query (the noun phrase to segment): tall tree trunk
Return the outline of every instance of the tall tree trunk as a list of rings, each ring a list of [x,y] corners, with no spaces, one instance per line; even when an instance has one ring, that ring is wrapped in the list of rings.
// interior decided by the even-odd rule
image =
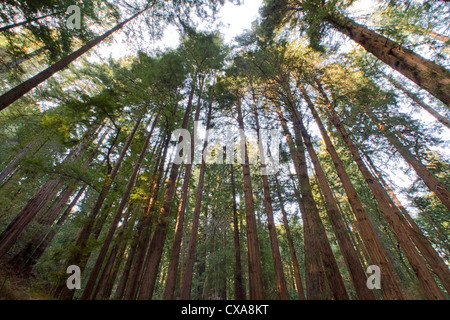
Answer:
[[[33,267],[48,247],[56,234],[55,230],[51,229],[45,236],[34,251],[23,267],[25,273],[29,273]],[[80,198],[86,190],[86,187],[82,187],[75,196],[67,208],[66,208],[61,216],[56,223],[56,226],[61,226],[65,221],[71,212],[73,208],[78,202]]]
[[[123,285],[123,297],[128,300],[135,299],[140,285],[146,255],[151,238],[152,232],[153,219],[157,209],[158,200],[165,170],[164,169],[170,141],[170,134],[167,130],[165,134],[165,139],[163,149],[163,154],[159,160],[159,164],[155,167],[156,171],[154,172],[152,181],[149,190],[149,198],[138,223],[131,250],[132,250],[130,265],[129,275],[122,281]]]
[[[366,212],[353,185],[342,161],[337,153],[325,128],[317,112],[304,87],[300,85],[300,90],[317,124],[327,150],[332,160],[349,202],[357,221],[359,230],[365,246],[370,257],[372,264],[379,266],[383,273],[383,280],[380,284],[384,299],[393,300],[403,299],[403,296],[399,288],[394,274],[396,273],[395,269],[389,260],[384,247],[375,230],[373,225]]]
[[[65,11],[60,11],[62,12],[52,12],[52,13],[37,17],[31,18],[27,20],[16,23],[9,25],[5,25],[7,26],[0,27],[0,32],[3,32],[11,29],[38,21],[51,16],[54,16],[65,13]]]
[[[331,14],[324,19],[328,22],[336,29],[350,38],[359,44],[376,57],[409,79],[441,101],[445,104],[450,105],[450,72],[443,67],[431,61],[424,58],[403,46],[344,16]]]
[[[204,179],[206,168],[206,163],[203,154],[208,145],[208,132],[207,130],[202,150],[202,161],[201,163],[199,177],[196,194],[196,200],[193,214],[191,232],[184,273],[181,282],[180,299],[185,300],[190,299],[190,294],[191,290],[196,248],[201,206],[203,193]],[[210,97],[206,122],[206,130],[210,129],[210,126],[214,89],[214,84],[211,88]]]
[[[82,269],[85,265],[90,254],[90,250],[86,250],[86,248],[88,241],[91,237],[98,237],[101,228],[95,228],[95,223],[102,225],[107,216],[106,213],[97,220],[96,219],[111,188],[112,184],[116,177],[123,160],[128,150],[142,120],[142,115],[137,120],[125,144],[122,149],[120,154],[113,168],[108,169],[108,174],[103,183],[102,187],[91,212],[88,216],[86,223],[82,226],[77,235],[75,241],[75,246],[78,248],[67,258],[67,265],[78,265]],[[68,290],[65,283],[58,286],[54,293],[62,299],[72,299],[75,290]]]
[[[244,194],[247,229],[248,264],[249,288],[251,300],[259,300],[264,299],[264,290],[260,250],[258,242],[258,236],[252,187],[251,177],[249,163],[248,152],[244,130],[244,125],[241,107],[241,102],[239,98],[236,106],[239,128],[241,131],[241,144],[244,144],[242,159],[243,159],[242,165],[244,184]]]
[[[357,147],[351,139],[340,119],[339,119],[320,82],[317,82],[319,92],[323,97],[330,113],[331,121],[343,139],[364,178],[391,227],[416,275],[420,285],[428,299],[446,299],[436,283],[422,258],[417,251],[408,234],[408,230],[409,226],[406,226],[400,218],[401,214],[378,181],[370,172],[362,160]]]
[[[177,178],[179,173],[180,164],[174,162],[171,169],[162,201],[163,201],[156,224],[156,228],[149,246],[148,252],[146,260],[147,261],[145,270],[143,274],[141,287],[138,296],[138,300],[149,300],[152,298],[158,270],[163,252],[169,222],[170,208],[174,198]],[[195,81],[192,86],[191,91],[183,120],[181,129],[187,129],[191,111],[193,96],[195,88]],[[182,137],[180,137],[178,143],[182,142]]]
[[[103,34],[88,42],[79,49],[60,60],[36,75],[13,88],[7,92],[0,96],[0,111],[4,109],[46,80],[78,58],[95,46],[101,43],[106,38],[115,32],[119,30],[126,24],[134,19],[148,9],[146,6],[144,9],[133,15],[129,18],[120,23]]]
[[[11,174],[16,167],[18,163],[25,155],[34,145],[36,141],[31,141],[16,155],[0,173],[0,183],[10,174]]]
[[[298,294],[300,300],[305,300],[304,288],[302,282],[300,272],[299,264],[297,256],[294,245],[293,237],[292,237],[287,217],[287,214],[282,201],[282,197],[279,183],[277,178],[275,175],[275,181],[277,194],[282,214],[284,229],[285,227],[286,236],[288,243],[291,258],[294,271],[294,275],[295,283]]]
[[[280,300],[289,300],[289,296],[286,284],[286,281],[283,268],[275,226],[272,204],[272,199],[270,193],[269,181],[267,175],[262,173],[261,176],[262,180],[264,197],[264,202],[267,218],[267,223],[274,266],[276,284],[278,293]],[[266,169],[266,161],[264,157],[263,143],[260,133],[260,129],[257,105],[253,94],[255,127],[259,144],[259,152],[261,167],[261,173]]]
[[[432,270],[440,280],[443,286],[450,295],[450,270],[443,260],[436,251],[418,226],[403,206],[396,196],[394,192],[385,181],[382,175],[373,163],[368,155],[364,154],[365,158],[375,175],[379,180],[403,215],[403,216],[411,227],[410,233],[412,239],[425,258]]]
[[[397,136],[394,130],[389,126],[385,124],[380,120],[376,116],[373,112],[367,109],[366,112],[373,121],[388,140],[396,149],[407,163],[414,169],[418,176],[422,179],[425,184],[441,201],[450,211],[450,192],[447,188],[445,184],[440,181],[410,152],[406,146],[404,146]]]
[[[415,103],[421,107],[430,114],[437,120],[449,129],[450,129],[450,121],[445,117],[440,114],[434,109],[423,101],[418,95],[412,92],[407,89],[397,81],[392,78],[392,77],[387,75],[384,73],[382,73],[382,76],[388,80],[394,87],[401,91]]]
[[[134,224],[137,216],[133,214],[133,204],[130,204],[127,209],[123,219],[123,224],[122,224],[118,233],[117,238],[110,252],[98,281],[98,283],[91,297],[93,299],[99,299],[106,298],[110,295],[115,279],[117,275],[117,265],[120,265],[120,257],[122,257],[127,245],[127,234]]]
[[[307,170],[305,152],[301,135],[296,137],[297,147],[295,147],[294,142],[289,132],[286,121],[283,116],[280,106],[276,104],[276,109],[288,143],[298,180],[299,180],[304,212],[302,212],[304,224],[305,240],[305,263],[307,275],[306,278],[307,295],[308,299],[324,299],[329,295],[326,291],[327,283],[332,291],[331,294],[336,299],[349,299],[335,259],[333,254],[312,193]],[[314,253],[315,249],[319,253]]]
[[[234,173],[234,165],[230,163],[231,183],[231,188],[233,200],[232,207],[233,205],[233,220],[234,242],[235,265],[234,270],[234,296],[235,300],[246,300],[246,295],[243,282],[242,271],[241,252],[240,237],[238,215],[236,199],[236,193]]]
[[[308,175],[301,171],[300,166],[300,159],[293,139],[289,131],[286,120],[283,116],[280,106],[275,104],[276,111],[278,115],[290,151],[298,181],[300,184],[304,181],[300,188],[302,193],[302,197],[299,202],[301,209],[303,223],[304,237],[305,264],[306,284],[306,292],[307,299],[315,300],[324,298],[327,281],[323,272],[321,257],[322,257],[321,248],[317,242],[316,235],[310,220],[310,216],[308,213],[317,210],[315,207],[315,203],[310,194],[307,190],[310,190]]]
[[[302,118],[297,110],[293,108],[293,112],[296,119],[296,122],[303,137],[305,145],[309,154],[315,170],[320,188],[323,194],[326,210],[331,222],[340,248],[359,299],[364,300],[373,300],[376,298],[373,292],[367,287],[366,282],[367,275],[363,269],[357,253],[353,247],[353,243],[349,235],[350,231],[346,226],[335,199],[327,178],[323,170],[317,155],[312,145],[310,137],[306,129],[303,124]]]
[[[7,227],[0,235],[0,258],[4,256],[14,244],[22,232],[44,207],[51,198],[56,194],[58,189],[63,185],[61,178],[53,176],[54,178],[46,182],[41,187],[28,202],[25,206]],[[62,161],[65,163],[73,163],[83,155],[92,140],[90,134],[100,128],[94,126],[87,131],[82,141],[72,149],[68,156]]]
[[[140,169],[151,138],[158,119],[157,115],[154,120],[151,128],[147,135],[147,136],[138,159],[134,167],[131,177],[130,177],[124,193],[111,223],[110,228],[104,240],[95,264],[90,274],[88,281],[85,286],[81,299],[83,300],[90,299],[93,293],[94,288],[105,259],[109,248],[114,236],[114,234],[122,217],[123,210],[128,202],[129,197],[132,191]]]
[[[190,162],[186,164],[184,179],[182,189],[181,196],[178,208],[177,221],[176,221],[174,238],[172,247],[172,251],[169,263],[163,297],[164,300],[172,300],[174,297],[174,293],[176,282],[177,273],[179,265],[179,261],[185,215],[188,197],[189,185],[192,169],[192,164],[194,160],[195,142],[195,137],[197,129],[195,126],[200,116],[200,111],[204,81],[204,77],[202,77],[201,83],[199,89],[199,93],[197,105],[194,118],[194,132],[191,137],[190,152]],[[211,95],[210,105],[212,105],[212,97]]]

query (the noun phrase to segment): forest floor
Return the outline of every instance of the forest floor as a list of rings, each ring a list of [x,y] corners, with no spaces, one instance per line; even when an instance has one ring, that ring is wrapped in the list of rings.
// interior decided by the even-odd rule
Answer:
[[[0,300],[49,300],[53,298],[44,293],[41,292],[33,285],[32,280],[22,278],[18,276],[9,268],[4,265],[0,265]]]

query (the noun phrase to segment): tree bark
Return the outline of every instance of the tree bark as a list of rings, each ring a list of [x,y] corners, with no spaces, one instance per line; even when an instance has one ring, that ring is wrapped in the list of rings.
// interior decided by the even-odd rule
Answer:
[[[376,178],[370,172],[362,160],[357,147],[351,139],[343,124],[335,112],[331,103],[321,85],[320,82],[317,82],[319,92],[323,96],[326,105],[330,113],[330,119],[333,124],[343,139],[364,178],[391,227],[416,275],[420,285],[428,299],[437,299],[441,300],[445,298],[432,276],[422,258],[417,251],[408,234],[408,230],[409,226],[405,226],[400,218],[401,214],[398,209],[389,197]]]
[[[93,293],[94,288],[105,259],[109,248],[114,236],[114,234],[122,217],[123,211],[127,203],[134,186],[146,152],[158,119],[157,115],[154,120],[151,128],[147,135],[147,136],[138,159],[134,167],[131,177],[130,177],[124,193],[111,223],[110,228],[104,240],[95,264],[90,274],[88,281],[85,286],[81,299],[84,300],[90,299]]]
[[[231,183],[231,188],[233,200],[233,220],[234,242],[235,265],[234,270],[234,296],[235,300],[246,300],[246,295],[243,282],[242,271],[241,252],[240,237],[238,215],[236,199],[236,193],[234,173],[234,165],[230,163]]]
[[[13,172],[16,167],[18,162],[23,158],[30,149],[30,148],[34,146],[35,142],[33,141],[31,142],[30,142],[16,155],[0,173],[0,184],[2,183],[5,178]]]
[[[396,149],[407,163],[414,169],[418,176],[422,179],[425,184],[441,201],[447,208],[450,211],[450,192],[447,188],[445,184],[440,181],[410,152],[406,146],[404,146],[395,133],[395,131],[376,117],[376,115],[372,111],[368,110],[366,112],[378,127],[383,134],[388,140]]]
[[[450,72],[443,67],[431,61],[424,58],[403,46],[346,17],[339,15],[330,14],[324,20],[328,22],[336,29],[350,38],[359,44],[376,57],[415,83],[445,104],[450,106]]]
[[[267,218],[267,225],[269,233],[270,242],[272,255],[274,266],[277,289],[280,300],[289,300],[289,296],[286,284],[286,281],[283,268],[275,226],[272,204],[272,199],[270,193],[269,183],[267,175],[261,173],[261,177],[263,186],[264,202]],[[254,98],[254,107],[255,127],[259,144],[259,153],[262,173],[266,167],[266,161],[264,157],[263,146],[263,141],[261,141],[259,120],[257,106]]]
[[[323,241],[328,241],[325,239],[318,239],[318,234],[317,221],[312,221],[318,214],[311,191],[307,172],[306,163],[302,163],[299,152],[296,147],[293,139],[289,131],[286,120],[283,116],[280,106],[275,104],[276,111],[277,113],[286,138],[294,165],[295,172],[300,185],[301,197],[299,205],[301,207],[304,235],[305,267],[306,277],[306,292],[307,299],[315,300],[327,298],[329,294],[327,291],[327,279],[323,269],[322,259],[323,255],[323,249],[321,245]]]
[[[318,157],[313,147],[309,134],[303,124],[302,118],[297,110],[293,108],[293,112],[298,126],[309,154],[315,170],[320,188],[322,190],[326,209],[334,230],[341,252],[343,256],[356,291],[357,295],[360,300],[375,300],[376,298],[372,290],[367,287],[366,282],[367,275],[364,270],[358,257],[358,255],[354,248],[353,243],[349,235],[350,230],[348,230],[341,214],[325,173],[323,170]]]
[[[75,246],[78,248],[67,258],[67,265],[77,265],[81,268],[84,267],[90,254],[90,250],[86,250],[86,248],[88,241],[91,237],[97,238],[101,230],[101,227],[106,219],[107,216],[105,212],[98,220],[97,217],[103,205],[105,199],[111,188],[112,184],[116,177],[123,160],[124,159],[134,137],[142,120],[142,115],[137,120],[113,168],[109,172],[103,183],[102,187],[91,212],[87,218],[87,220],[84,226],[80,228],[75,240]],[[75,290],[68,290],[65,283],[56,288],[56,294],[62,299],[72,299]]]
[[[160,210],[158,219],[156,223],[156,228],[149,246],[148,252],[146,260],[147,261],[145,270],[143,274],[141,287],[138,296],[138,300],[149,300],[152,298],[158,270],[163,252],[169,222],[170,208],[174,198],[176,183],[179,172],[180,164],[173,163],[164,193],[162,206]],[[181,129],[187,129],[192,106],[192,102],[195,86],[195,82],[192,86],[191,91],[183,120]],[[179,143],[183,140],[180,136]]]
[[[181,282],[180,299],[185,300],[190,299],[190,294],[191,290],[196,247],[197,241],[197,236],[199,224],[204,182],[204,178],[206,169],[206,163],[203,154],[208,145],[208,133],[206,133],[205,139],[203,144],[202,153],[202,164],[201,162],[199,177],[196,194],[196,200],[193,214],[191,232],[185,268]],[[206,129],[207,131],[210,127],[214,90],[214,84],[211,88],[210,97],[206,122]]]
[[[188,197],[189,185],[192,169],[192,164],[194,159],[195,143],[195,137],[196,133],[195,122],[199,120],[201,103],[201,97],[203,89],[204,77],[203,77],[200,85],[197,105],[194,120],[194,132],[191,138],[190,153],[190,162],[186,164],[185,173],[180,200],[178,208],[177,221],[176,221],[174,238],[172,247],[172,251],[169,263],[163,297],[164,300],[172,300],[174,297],[174,293],[176,282],[176,276],[179,264],[180,251],[183,232],[183,228]],[[210,106],[212,103],[212,97],[211,95]]]
[[[95,46],[101,43],[106,38],[115,32],[121,29],[126,24],[134,19],[148,9],[147,7],[120,23],[103,34],[88,42],[79,49],[60,60],[36,75],[13,88],[7,92],[0,96],[0,111],[4,109],[17,100],[62,69],[81,56]]]
[[[293,237],[292,237],[287,217],[287,214],[284,208],[284,205],[281,199],[282,199],[280,187],[277,177],[275,175],[275,181],[277,194],[282,214],[284,229],[285,227],[286,236],[288,243],[289,249],[294,271],[294,275],[295,283],[298,294],[299,300],[305,300],[304,288],[302,282],[300,272],[299,264],[297,256],[294,245]]]
[[[450,270],[443,260],[436,251],[418,226],[403,206],[396,196],[394,192],[385,181],[382,175],[373,163],[368,154],[363,154],[373,172],[379,180],[403,215],[407,222],[411,228],[410,232],[412,240],[421,252],[433,271],[440,280],[442,285],[450,295]]]
[[[300,86],[302,94],[317,124],[326,147],[335,167],[340,180],[345,191],[352,210],[355,215],[360,233],[370,258],[372,264],[379,266],[383,273],[383,280],[380,284],[384,299],[393,300],[397,300],[404,299],[394,275],[396,271],[389,260],[384,247],[375,230],[373,225],[366,212],[352,183],[343,163],[336,151],[326,130],[317,112],[304,87]]]
[[[250,297],[251,300],[260,300],[264,299],[264,289],[262,272],[260,248],[258,242],[258,237],[255,213],[252,186],[249,163],[248,153],[245,134],[241,134],[241,141],[244,145],[243,160],[242,165],[244,184],[244,191],[245,207],[247,227],[248,266],[249,285]],[[238,123],[240,130],[244,131],[244,125],[241,107],[240,97],[236,105],[238,119]]]

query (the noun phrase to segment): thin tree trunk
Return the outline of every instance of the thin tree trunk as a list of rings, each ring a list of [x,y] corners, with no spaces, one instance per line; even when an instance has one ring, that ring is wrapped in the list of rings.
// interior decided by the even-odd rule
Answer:
[[[149,246],[148,252],[146,260],[147,261],[145,270],[143,274],[141,287],[138,296],[138,300],[149,300],[152,298],[158,270],[163,252],[169,222],[170,208],[174,198],[177,178],[179,173],[180,164],[174,162],[167,182],[166,189],[164,193],[162,206],[160,210],[158,219],[156,223],[156,228]],[[192,102],[195,86],[195,82],[192,86],[190,95],[184,116],[181,129],[187,129],[191,112]],[[180,136],[179,143],[183,140]]]
[[[337,153],[325,128],[317,112],[304,87],[300,86],[303,96],[319,128],[327,150],[332,160],[349,202],[357,221],[359,230],[365,246],[369,255],[372,264],[379,266],[383,273],[383,280],[380,284],[384,299],[393,300],[404,299],[394,275],[396,271],[390,262],[384,247],[375,230],[371,221],[367,215],[342,161]]]
[[[90,299],[93,293],[94,288],[105,259],[109,248],[114,236],[114,234],[122,217],[123,210],[128,202],[129,197],[133,189],[135,183],[151,138],[158,119],[157,115],[154,120],[151,128],[148,133],[140,154],[133,171],[121,200],[111,223],[110,228],[103,242],[103,244],[98,256],[95,264],[90,274],[88,281],[85,286],[81,299],[84,300]]]
[[[280,300],[289,300],[289,296],[286,284],[286,281],[283,268],[275,226],[272,204],[272,199],[270,193],[269,181],[267,175],[261,173],[264,197],[264,204],[266,212],[268,224],[267,225],[269,233],[270,243],[274,266],[277,289]],[[266,167],[266,161],[264,157],[263,143],[262,139],[261,141],[259,120],[257,106],[254,98],[254,107],[255,127],[259,144],[259,153],[262,173]]]
[[[381,209],[392,228],[397,239],[414,271],[421,286],[428,299],[446,299],[436,283],[422,258],[417,251],[408,234],[408,230],[409,226],[405,226],[400,218],[401,214],[378,181],[370,172],[362,160],[357,147],[352,141],[343,124],[335,112],[327,96],[320,83],[321,82],[317,82],[319,92],[323,97],[329,110],[331,121],[341,136],[350,151],[352,156]]]
[[[33,142],[30,142],[16,155],[0,173],[0,183],[10,174],[11,174],[16,167],[18,162],[21,160],[30,149],[30,148],[34,146],[35,142],[36,141],[31,141]]]
[[[395,133],[392,128],[386,125],[373,114],[373,112],[367,109],[366,112],[373,121],[388,140],[396,149],[401,155],[406,162],[414,169],[418,176],[422,179],[425,184],[441,201],[447,208],[450,211],[450,192],[447,188],[445,184],[441,182],[410,152],[406,146],[404,146]]]
[[[194,160],[195,142],[195,138],[196,132],[195,123],[199,120],[202,95],[204,80],[203,76],[200,84],[198,100],[194,120],[194,132],[191,138],[190,151],[190,162],[186,164],[185,172],[181,195],[179,204],[176,224],[171,256],[170,258],[163,297],[164,300],[172,300],[174,297],[174,292],[176,283],[177,273],[179,265],[179,261],[184,222],[189,188],[189,184],[192,170],[192,164]],[[212,97],[211,95],[210,105],[212,105]]]
[[[113,168],[109,171],[94,205],[92,211],[89,215],[85,224],[79,231],[75,240],[75,245],[78,249],[67,259],[67,265],[78,265],[80,268],[85,266],[90,252],[86,250],[87,243],[91,236],[98,237],[101,228],[95,226],[97,221],[97,226],[103,224],[106,218],[106,213],[98,219],[97,218],[106,197],[111,188],[112,184],[116,177],[123,160],[128,150],[141,122],[142,118],[141,115],[137,120]],[[64,282],[54,292],[62,299],[71,299],[74,293],[74,290],[68,290]]]
[[[415,103],[421,107],[430,114],[438,121],[449,129],[450,129],[450,121],[445,117],[440,114],[434,109],[423,101],[418,95],[408,90],[402,85],[397,81],[392,78],[392,77],[382,73],[383,77],[387,79],[394,87],[401,91]]]
[[[450,294],[450,270],[443,260],[432,246],[431,244],[398,199],[393,191],[386,182],[368,155],[364,154],[365,158],[378,179],[402,213],[404,218],[406,219],[412,230],[410,231],[412,240],[421,252],[435,274],[437,275],[446,291]]]
[[[208,130],[206,134],[202,150],[202,164],[201,162],[199,177],[196,194],[196,200],[193,214],[191,232],[185,268],[181,284],[180,299],[185,300],[190,299],[190,294],[191,290],[196,248],[201,206],[203,193],[204,179],[206,168],[206,163],[204,157],[204,153],[208,145]],[[214,88],[214,84],[211,88],[210,98],[206,122],[206,130],[210,128]]]
[[[284,203],[283,205],[280,187],[277,177],[275,175],[275,181],[278,199],[282,213],[283,223],[285,230],[291,258],[294,270],[294,275],[295,283],[298,294],[300,300],[305,300],[304,288],[302,282],[300,272],[299,264],[297,256],[294,245],[293,237],[292,237],[287,217],[287,214],[284,208]]]
[[[62,14],[66,11],[63,11],[59,12],[52,12],[52,13],[37,17],[33,18],[23,21],[9,25],[8,25],[1,27],[0,28],[0,32],[2,32],[21,26],[34,22],[38,21],[51,16],[55,16],[61,14]]]
[[[230,163],[231,181],[231,188],[233,200],[233,219],[234,241],[235,267],[234,268],[234,296],[235,300],[246,300],[246,296],[243,283],[242,272],[241,251],[240,238],[238,216],[236,198],[236,193],[234,173],[234,165]]]
[[[27,80],[0,96],[0,111],[4,109],[17,100],[46,80],[78,58],[95,46],[101,43],[106,38],[115,32],[119,30],[126,24],[134,19],[148,9],[146,6],[144,9],[133,15],[129,18],[120,23],[103,34],[90,41],[74,52],[65,57],[31,78]]]
[[[244,194],[247,229],[248,264],[249,288],[251,300],[259,300],[264,299],[264,290],[260,250],[258,242],[258,237],[253,196],[252,186],[249,163],[248,152],[244,130],[244,125],[241,107],[241,102],[239,99],[236,105],[239,128],[241,131],[241,144],[244,144],[242,157],[243,161],[242,164],[244,184]]]
[[[140,218],[134,238],[134,242],[132,248],[133,252],[131,260],[129,274],[126,279],[123,280],[126,287],[123,288],[124,292],[123,294],[124,298],[128,300],[135,299],[140,285],[145,259],[150,241],[151,240],[153,219],[157,209],[159,192],[161,187],[165,170],[164,169],[170,141],[170,133],[166,133],[163,149],[163,154],[159,161],[159,165],[154,168],[158,170],[154,174],[149,191],[150,192],[148,203],[144,208],[142,216]]]
[[[7,227],[0,235],[0,258],[4,256],[14,244],[22,232],[44,207],[51,198],[56,194],[58,189],[63,185],[61,178],[53,178],[45,183],[41,187],[29,201],[25,206]],[[96,131],[99,127],[91,127],[84,136],[84,141],[80,142],[77,146],[72,149],[68,156],[64,159],[63,163],[72,163],[83,156],[91,141],[91,137],[89,137],[89,133]]]
[[[431,61],[424,58],[396,42],[391,40],[348,18],[341,15],[334,15],[330,14],[324,20],[328,22],[336,29],[350,38],[362,46],[369,52],[392,68],[396,70],[441,101],[446,105],[450,105],[450,72],[443,67]]]
[[[45,236],[40,243],[31,256],[26,262],[23,268],[24,268],[25,272],[30,271],[38,260],[42,255],[48,247],[56,234],[56,231],[52,229]],[[73,208],[78,202],[80,198],[86,190],[86,187],[82,187],[78,192],[74,198],[58,220],[55,226],[61,226],[67,218],[71,212]]]

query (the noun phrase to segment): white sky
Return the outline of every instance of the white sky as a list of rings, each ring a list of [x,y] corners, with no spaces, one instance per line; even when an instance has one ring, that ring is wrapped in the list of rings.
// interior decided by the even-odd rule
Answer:
[[[251,29],[251,24],[259,15],[259,9],[262,4],[262,0],[243,0],[241,5],[234,5],[228,2],[221,8],[217,17],[217,23],[221,25],[220,30],[226,43],[231,44],[234,37],[238,36],[247,29]],[[96,51],[99,60],[111,57],[117,59],[130,54],[134,51],[130,46],[130,41],[126,41],[123,30],[112,35],[113,41],[105,45],[101,45]],[[153,50],[158,49],[162,50],[165,48],[176,48],[179,43],[179,35],[175,26],[169,25],[165,28],[163,39],[156,41],[152,41],[150,45]],[[198,28],[202,29],[209,28],[200,23]]]

